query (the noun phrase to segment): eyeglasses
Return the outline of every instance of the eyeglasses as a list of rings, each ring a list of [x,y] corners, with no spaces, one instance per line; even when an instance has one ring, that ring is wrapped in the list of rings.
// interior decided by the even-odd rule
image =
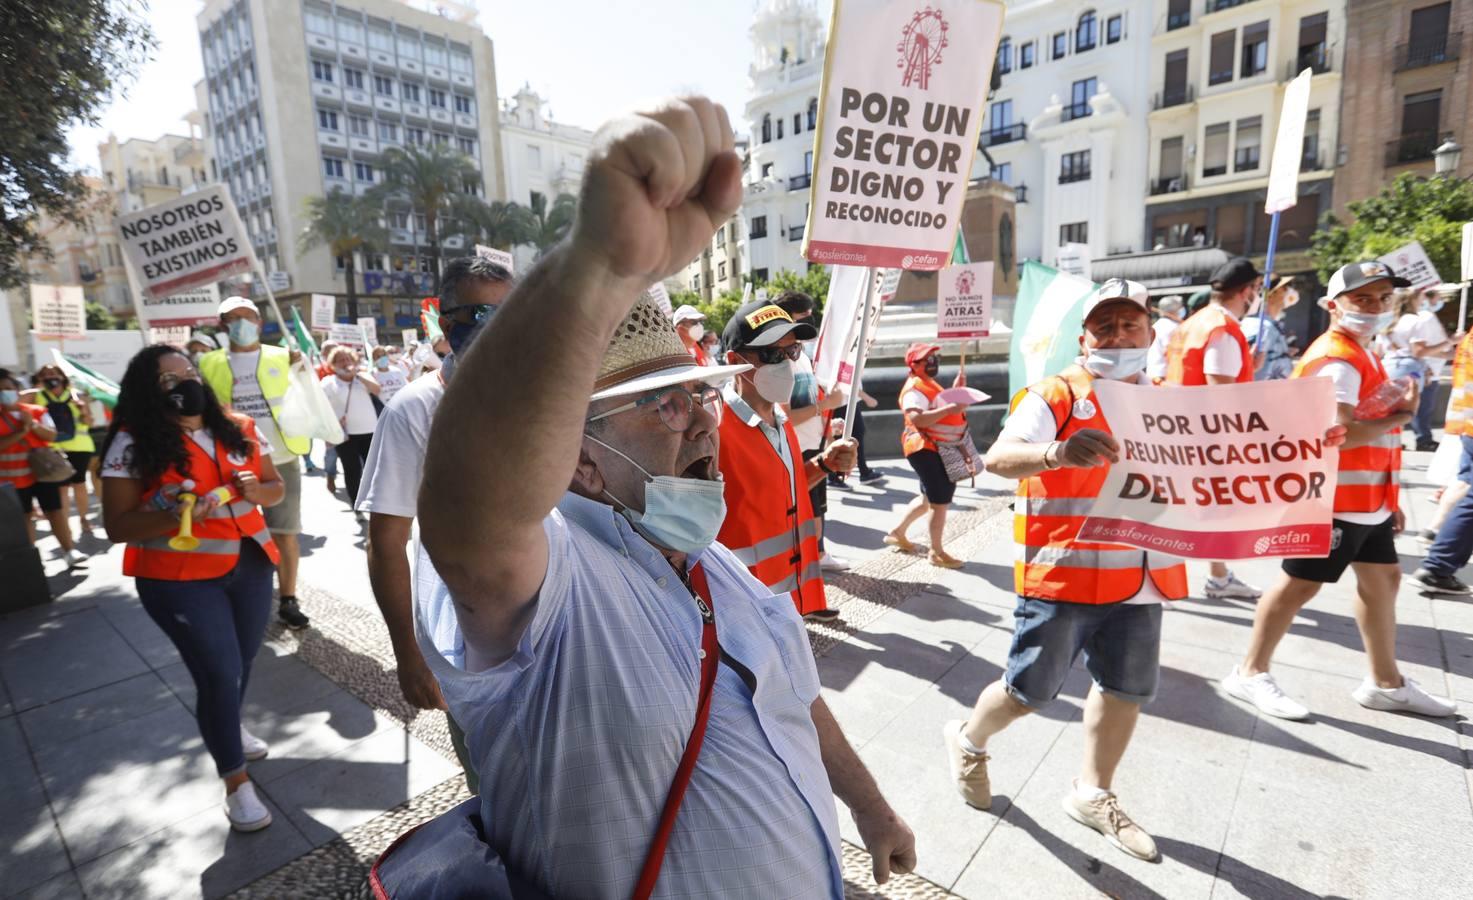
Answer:
[[[742,352],[752,354],[764,365],[770,365],[779,363],[785,360],[790,361],[796,361],[802,354],[802,346],[798,342],[786,347],[752,347],[744,348]]]
[[[157,382],[163,390],[168,391],[184,381],[190,380],[195,381],[201,381],[201,377],[198,371],[191,367],[182,372],[167,372],[160,375]]]
[[[719,422],[722,404],[720,389],[708,385],[695,392],[677,385],[624,405],[590,417],[585,421],[592,423],[630,410],[643,408],[654,404],[661,421],[671,432],[684,433],[690,426],[692,414],[698,404]]]
[[[455,307],[443,313],[453,318],[460,313],[465,312],[470,314],[474,322],[480,322],[491,317],[497,311],[497,306],[489,304],[469,304]]]

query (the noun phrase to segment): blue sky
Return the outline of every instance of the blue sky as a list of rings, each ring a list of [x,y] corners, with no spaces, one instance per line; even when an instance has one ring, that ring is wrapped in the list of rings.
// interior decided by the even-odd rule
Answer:
[[[675,92],[702,92],[726,104],[738,129],[746,97],[747,71],[752,55],[747,31],[758,0],[479,0],[481,26],[495,41],[498,91],[507,98],[525,82],[549,100],[556,119],[594,129],[604,119],[647,99]],[[96,145],[112,131],[120,138],[153,139],[166,132],[185,133],[181,116],[194,106],[193,84],[203,76],[193,0],[152,0],[149,18],[159,44],[155,58],[139,72],[137,80],[103,112],[99,125],[75,128],[69,135],[72,163],[94,170],[97,165]],[[819,13],[827,21],[829,0],[818,0]]]

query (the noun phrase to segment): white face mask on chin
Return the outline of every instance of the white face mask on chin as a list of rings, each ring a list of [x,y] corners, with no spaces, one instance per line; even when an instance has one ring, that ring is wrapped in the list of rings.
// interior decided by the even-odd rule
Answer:
[[[1081,358],[1081,364],[1095,376],[1111,380],[1125,381],[1134,379],[1147,366],[1148,348],[1125,348],[1105,349],[1097,348],[1088,351],[1087,355]]]

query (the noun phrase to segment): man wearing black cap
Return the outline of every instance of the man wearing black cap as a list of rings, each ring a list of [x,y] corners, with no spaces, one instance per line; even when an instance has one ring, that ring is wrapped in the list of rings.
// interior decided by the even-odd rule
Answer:
[[[827,606],[819,564],[818,527],[809,491],[831,473],[848,473],[856,458],[856,443],[851,439],[836,441],[805,463],[794,429],[778,405],[790,401],[795,379],[793,364],[803,351],[800,342],[818,336],[812,323],[795,321],[781,306],[759,300],[740,307],[724,327],[723,344],[729,364],[751,364],[753,370],[738,375],[723,391],[726,409],[719,425],[720,447],[718,462],[726,487],[727,513],[718,537],[751,571],[754,576],[776,593],[790,592],[799,612],[811,620],[831,620],[839,614]]]
[[[1329,377],[1335,384],[1338,422],[1348,430],[1338,460],[1338,475],[1333,504],[1333,535],[1330,554],[1325,558],[1284,560],[1280,578],[1257,606],[1251,644],[1243,660],[1223,681],[1224,691],[1270,715],[1287,719],[1306,719],[1309,709],[1286,695],[1269,672],[1273,651],[1289,630],[1298,611],[1316,595],[1323,584],[1338,582],[1347,568],[1354,568],[1357,581],[1356,620],[1367,655],[1369,674],[1351,695],[1364,708],[1445,717],[1457,714],[1456,703],[1429,694],[1400,673],[1396,658],[1395,606],[1401,571],[1394,537],[1405,521],[1399,507],[1400,429],[1410,421],[1419,401],[1416,385],[1410,385],[1389,413],[1372,413],[1376,418],[1359,419],[1356,408],[1377,395],[1388,382],[1386,370],[1366,345],[1394,319],[1393,289],[1409,284],[1381,262],[1371,261],[1344,266],[1331,277],[1328,290],[1332,327],[1307,349],[1292,377]]]
[[[1210,302],[1172,330],[1168,343],[1166,384],[1196,386],[1248,382],[1253,380],[1255,361],[1239,322],[1256,298],[1262,276],[1250,260],[1237,256],[1221,266],[1212,274]],[[1204,593],[1208,599],[1257,599],[1262,592],[1237,578],[1223,562],[1212,562]]]

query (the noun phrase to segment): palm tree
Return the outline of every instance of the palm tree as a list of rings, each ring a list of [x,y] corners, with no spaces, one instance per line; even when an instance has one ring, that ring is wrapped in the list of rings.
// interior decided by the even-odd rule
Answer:
[[[544,253],[563,239],[571,228],[576,214],[577,199],[573,194],[563,193],[555,197],[549,209],[545,195],[535,194],[532,199],[531,213],[534,218],[534,229],[530,242],[536,245],[539,256]]]
[[[467,186],[480,183],[481,175],[470,158],[445,144],[433,143],[427,146],[411,146],[387,149],[382,160],[383,181],[369,193],[381,204],[395,197],[407,200],[413,211],[423,215],[435,290],[438,294],[440,275],[440,218],[452,212],[459,198],[467,193]]]
[[[319,246],[326,246],[332,255],[344,260],[348,314],[354,322],[359,317],[355,277],[355,253],[387,246],[387,233],[382,222],[381,206],[376,200],[348,193],[335,187],[327,196],[309,197],[306,202],[307,221],[298,241],[303,253]]]
[[[532,243],[537,232],[537,220],[529,210],[513,201],[494,201],[489,204],[475,196],[463,195],[453,203],[450,216],[455,225],[453,235],[463,237],[468,247],[477,243],[508,250],[517,245]],[[453,229],[446,226],[443,236],[450,237]]]

